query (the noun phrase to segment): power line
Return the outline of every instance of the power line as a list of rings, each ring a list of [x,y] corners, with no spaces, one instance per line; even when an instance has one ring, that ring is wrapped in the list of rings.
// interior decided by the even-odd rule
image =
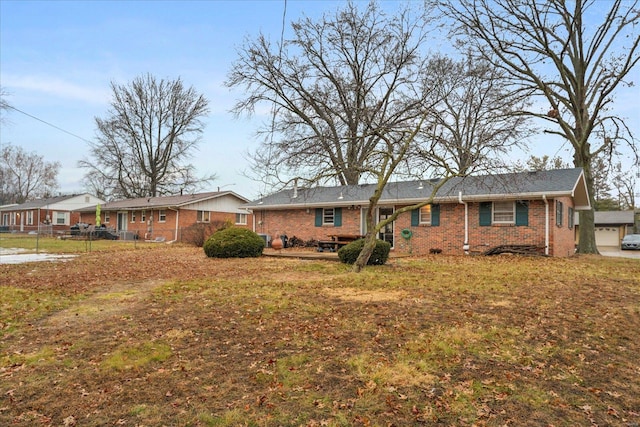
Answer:
[[[93,142],[64,129],[46,121],[12,106],[7,104],[6,107],[7,107],[18,112],[27,116],[43,123],[58,130],[68,134],[81,140],[90,144],[94,143]]]

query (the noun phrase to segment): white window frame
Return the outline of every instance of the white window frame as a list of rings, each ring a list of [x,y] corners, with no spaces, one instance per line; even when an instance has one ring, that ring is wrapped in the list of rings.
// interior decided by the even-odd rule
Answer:
[[[131,211],[131,218],[130,222],[133,223],[136,221],[136,213],[135,211]]]
[[[166,210],[162,209],[164,210],[158,210],[158,222],[162,223],[166,222]]]
[[[235,224],[238,225],[246,225],[247,223],[247,214],[245,213],[236,213],[236,217]]]
[[[53,225],[69,225],[69,212],[65,212],[58,211],[54,212],[54,216],[55,220]]]
[[[197,210],[197,216],[196,221],[200,223],[209,223],[210,221],[210,216],[211,212],[209,211],[201,210]]]
[[[27,225],[33,225],[34,223],[33,215],[33,211],[27,211],[26,214],[26,219]]]
[[[419,215],[419,224],[422,225],[431,225],[432,211],[432,206],[433,205],[429,204],[420,208]]]
[[[335,208],[323,208],[322,224],[325,225],[334,225],[335,223]]]
[[[494,201],[492,208],[492,223],[497,224],[515,224],[515,201]]]
[[[104,219],[105,217],[104,221],[105,223],[109,223],[110,221],[110,215],[108,211],[105,211],[104,214]]]
[[[140,221],[142,223],[146,222],[146,210],[142,210],[141,212],[141,216]]]

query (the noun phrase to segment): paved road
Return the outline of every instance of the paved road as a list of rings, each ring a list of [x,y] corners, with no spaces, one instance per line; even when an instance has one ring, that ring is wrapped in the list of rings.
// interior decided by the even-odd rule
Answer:
[[[623,251],[618,248],[614,247],[600,247],[599,250],[602,256],[620,257],[638,259],[640,259],[640,251],[636,250],[636,251],[627,250]]]

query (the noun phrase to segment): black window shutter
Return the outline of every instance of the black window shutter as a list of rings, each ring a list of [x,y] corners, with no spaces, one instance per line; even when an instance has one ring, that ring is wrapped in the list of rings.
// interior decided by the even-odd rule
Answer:
[[[431,206],[431,225],[434,226],[439,226],[440,224],[440,205],[436,204]]]
[[[316,208],[315,213],[315,226],[317,227],[321,227],[323,223],[323,209],[321,208]]]
[[[492,202],[481,202],[479,208],[479,226],[490,226],[492,222]]]
[[[528,201],[516,201],[516,226],[528,226],[528,209],[529,205]]]
[[[420,215],[420,209],[415,209],[411,211],[411,226],[417,226],[419,225]]]
[[[339,227],[343,226],[342,225],[342,208],[335,208],[334,213],[334,226]]]

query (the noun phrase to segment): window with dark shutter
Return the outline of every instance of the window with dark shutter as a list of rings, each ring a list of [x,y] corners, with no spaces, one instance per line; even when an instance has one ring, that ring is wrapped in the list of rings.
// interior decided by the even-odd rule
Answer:
[[[563,203],[559,201],[556,201],[556,225],[558,226],[562,226],[563,222]]]
[[[321,227],[323,223],[323,209],[321,208],[317,208],[315,211],[315,226],[317,227]]]
[[[420,222],[420,211],[419,209],[415,209],[411,211],[411,226],[418,226]]]
[[[432,205],[431,214],[431,226],[439,226],[440,224],[440,205],[436,204],[437,205]]]
[[[516,226],[529,226],[528,221],[529,201],[516,201]]]
[[[492,222],[492,202],[481,202],[479,206],[479,226],[490,226]]]

